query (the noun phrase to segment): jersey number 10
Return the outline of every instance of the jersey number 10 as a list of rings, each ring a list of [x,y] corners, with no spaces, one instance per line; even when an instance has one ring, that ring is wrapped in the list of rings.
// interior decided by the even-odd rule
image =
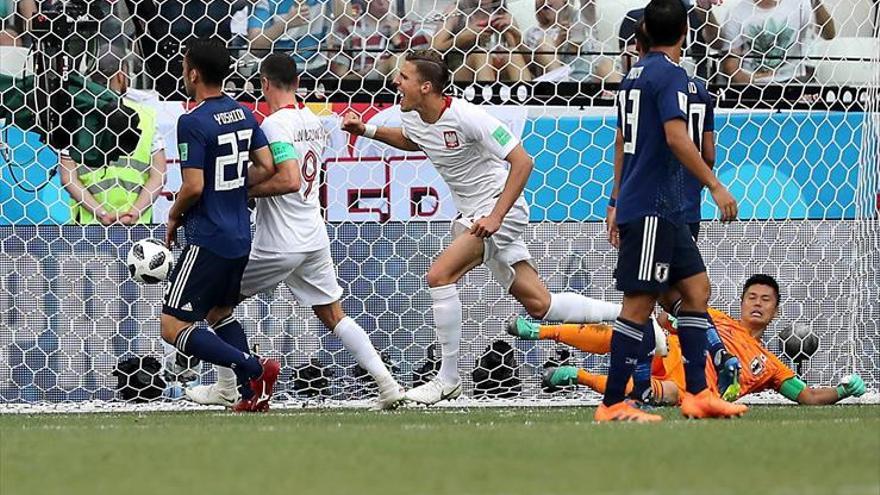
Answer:
[[[249,159],[250,144],[252,136],[252,129],[243,129],[238,131],[218,135],[218,146],[229,145],[231,148],[230,153],[217,157],[215,163],[215,191],[225,191],[244,187]],[[229,166],[234,166],[231,180],[227,179],[226,171]]]

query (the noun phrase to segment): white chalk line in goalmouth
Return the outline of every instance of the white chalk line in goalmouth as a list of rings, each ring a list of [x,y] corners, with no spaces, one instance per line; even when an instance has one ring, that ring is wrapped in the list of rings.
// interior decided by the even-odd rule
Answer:
[[[126,413],[223,411],[221,406],[202,406],[182,399],[165,400],[136,404],[119,401],[113,402],[96,400],[64,403],[8,403],[0,404],[0,414],[47,414]],[[481,399],[461,398],[454,401],[447,401],[427,408],[422,406],[404,406],[408,410],[456,410],[464,408],[556,408],[597,406],[600,399],[598,395],[590,394],[582,398],[548,399]],[[308,401],[300,399],[272,401],[272,410],[294,411],[299,409],[320,410],[330,410],[334,409],[357,410],[369,409],[374,403],[370,400],[342,400]],[[797,405],[774,393],[762,393],[751,395],[739,401],[751,405]],[[880,405],[880,391],[871,391],[859,398],[852,397],[837,403],[841,405]]]

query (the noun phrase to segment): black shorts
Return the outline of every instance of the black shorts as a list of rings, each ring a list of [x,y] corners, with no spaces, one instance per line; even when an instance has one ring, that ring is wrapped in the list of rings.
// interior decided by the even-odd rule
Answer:
[[[211,309],[218,307],[234,306],[238,303],[242,276],[248,261],[248,256],[231,259],[220,257],[204,247],[188,245],[183,251],[172,272],[166,291],[162,312],[186,322],[195,322],[203,320]]]
[[[705,272],[705,266],[688,223],[674,224],[658,217],[650,216],[619,225],[620,245],[616,270],[617,289],[625,293],[640,292],[661,293],[679,281],[699,273]]]
[[[688,227],[691,233],[691,235],[694,240],[694,241],[698,241],[699,234],[700,232],[701,222],[697,221],[697,222],[688,223]]]

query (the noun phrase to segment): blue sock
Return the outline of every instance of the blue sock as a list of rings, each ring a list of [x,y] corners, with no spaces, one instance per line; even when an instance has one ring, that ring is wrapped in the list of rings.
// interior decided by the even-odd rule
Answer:
[[[233,314],[222,319],[212,326],[214,331],[223,341],[241,351],[246,353],[250,352],[246,335],[242,326]]]
[[[655,348],[655,337],[652,323],[649,321],[643,328],[643,338],[638,353],[638,360],[633,375],[633,389],[630,395],[631,398],[637,400],[647,403],[651,402],[650,391],[651,393],[651,371]]]
[[[707,313],[680,311],[678,319],[678,332],[684,365],[686,386],[687,391],[692,394],[697,394],[707,387],[705,372],[707,347],[708,343],[707,339],[708,317]]]
[[[249,395],[250,387],[246,386],[248,380],[258,377],[262,372],[262,367],[257,358],[228,344],[212,332],[203,328],[199,328],[194,325],[179,332],[174,345],[183,352],[213,364],[231,368],[236,374],[239,384],[244,385],[242,392],[246,399]]]
[[[642,326],[623,319],[619,318],[614,322],[611,344],[611,350],[610,365],[603,404],[611,406],[624,400],[626,387],[637,361],[638,353],[643,336]]]
[[[725,345],[718,335],[717,330],[710,316],[707,315],[707,321],[708,325],[707,332],[708,352],[712,359],[714,366],[717,368],[721,367],[723,351],[726,351]]]

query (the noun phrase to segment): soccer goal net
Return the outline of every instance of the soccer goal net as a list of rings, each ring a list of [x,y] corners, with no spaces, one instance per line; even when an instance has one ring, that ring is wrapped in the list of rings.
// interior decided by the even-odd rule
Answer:
[[[643,1],[588,0],[472,2],[401,0],[392,3],[311,1],[291,2],[208,2],[199,11],[185,2],[160,2],[150,10],[138,5],[153,2],[108,2],[109,7],[75,9],[77,2],[60,2],[63,11],[34,16],[29,30],[13,16],[3,20],[0,49],[0,128],[0,412],[34,406],[66,411],[79,404],[102,407],[122,401],[118,386],[139,371],[119,365],[128,358],[156,358],[158,366],[140,366],[151,397],[181,405],[182,387],[214,382],[217,372],[209,365],[179,366],[174,351],[160,342],[159,323],[164,286],[135,283],[124,261],[133,241],[164,238],[168,209],[181,182],[176,137],[176,119],[191,107],[180,89],[181,44],[190,36],[224,36],[237,61],[227,91],[262,117],[269,109],[260,98],[258,63],[268,52],[289,51],[302,70],[300,97],[325,123],[327,154],[302,160],[303,185],[321,195],[345,309],[365,329],[398,380],[407,388],[431,378],[440,360],[425,276],[431,263],[451,239],[450,224],[457,214],[446,185],[423,154],[399,151],[340,131],[340,115],[353,110],[373,125],[399,125],[400,115],[392,82],[402,52],[431,46],[442,51],[455,74],[449,93],[481,105],[516,132],[536,165],[524,193],[532,215],[524,236],[547,287],[619,303],[613,275],[617,252],[607,242],[603,220],[612,183],[616,85],[634,59],[631,37]],[[738,318],[741,287],[748,276],[764,272],[780,281],[782,302],[762,341],[810,385],[834,386],[842,375],[859,373],[871,392],[865,399],[877,403],[880,386],[880,55],[875,4],[867,0],[781,1],[775,12],[758,12],[750,0],[729,0],[723,7],[691,8],[691,27],[682,64],[691,75],[706,82],[715,99],[715,171],[740,203],[739,221],[723,225],[710,199],[704,195],[699,245],[712,282],[711,306]],[[551,341],[522,341],[504,332],[509,318],[526,313],[481,266],[458,282],[463,309],[462,372],[467,403],[548,404],[593,401],[599,396],[584,388],[547,392],[540,383],[545,367],[568,364],[603,374],[609,360]],[[283,286],[242,303],[236,313],[259,352],[282,361],[277,400],[293,404],[358,404],[374,395],[373,385],[331,332]],[[122,158],[113,171],[86,152],[73,168],[60,167],[56,129],[66,131],[68,147],[98,149],[112,122],[98,110],[102,101],[95,87],[127,92],[125,97],[155,110],[154,132],[164,154],[163,166]],[[777,334],[792,327],[807,328],[819,345],[810,356],[794,356]],[[106,221],[76,214],[86,194],[115,216]],[[152,179],[163,185],[137,217],[125,215]],[[118,49],[124,55],[114,67],[105,57]],[[82,146],[82,130],[94,138]],[[287,31],[271,26],[288,21]]]

